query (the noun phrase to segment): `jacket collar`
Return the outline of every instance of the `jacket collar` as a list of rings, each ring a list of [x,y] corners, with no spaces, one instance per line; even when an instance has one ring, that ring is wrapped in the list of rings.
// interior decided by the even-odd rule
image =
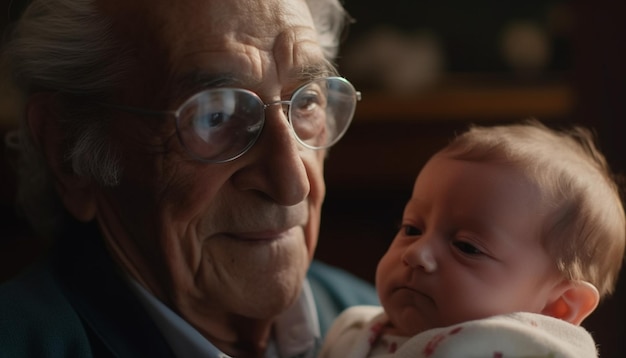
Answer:
[[[77,225],[61,238],[54,257],[55,275],[65,295],[79,315],[86,329],[95,356],[132,357],[174,357],[173,353],[161,334],[137,299],[124,281],[116,266],[108,254],[100,234],[95,224]]]

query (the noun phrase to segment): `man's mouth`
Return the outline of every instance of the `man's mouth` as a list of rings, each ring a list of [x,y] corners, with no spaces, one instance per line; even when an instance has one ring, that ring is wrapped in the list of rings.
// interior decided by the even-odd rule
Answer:
[[[278,240],[289,237],[294,236],[297,227],[293,227],[289,229],[280,229],[276,230],[272,229],[255,231],[238,233],[225,233],[226,236],[232,239],[241,241],[254,242],[269,242]]]

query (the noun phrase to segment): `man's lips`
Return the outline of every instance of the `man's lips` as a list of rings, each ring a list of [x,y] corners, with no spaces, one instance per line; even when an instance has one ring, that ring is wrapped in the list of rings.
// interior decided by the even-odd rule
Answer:
[[[236,240],[255,242],[261,242],[272,241],[288,237],[293,236],[294,232],[298,228],[293,227],[294,228],[279,230],[265,230],[249,232],[241,233],[223,233],[223,235]]]

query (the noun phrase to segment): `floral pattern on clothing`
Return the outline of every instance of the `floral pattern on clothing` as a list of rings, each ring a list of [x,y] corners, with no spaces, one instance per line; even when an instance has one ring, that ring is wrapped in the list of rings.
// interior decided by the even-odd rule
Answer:
[[[438,345],[447,337],[459,333],[463,328],[463,326],[458,326],[453,328],[449,331],[444,333],[440,333],[434,336],[426,345],[423,351],[424,357],[430,357],[436,350]]]
[[[520,312],[460,323],[454,326],[430,329],[412,337],[405,337],[383,333],[390,324],[388,317],[381,308],[356,306],[349,309],[339,317],[337,323],[327,336],[320,358],[421,358],[479,357],[492,358],[598,358],[598,352],[592,336],[583,327],[574,325],[562,320],[538,314]]]

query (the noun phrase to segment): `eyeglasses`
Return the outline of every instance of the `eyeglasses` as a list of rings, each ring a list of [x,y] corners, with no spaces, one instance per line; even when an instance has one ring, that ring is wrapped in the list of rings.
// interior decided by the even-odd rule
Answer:
[[[361,93],[357,91],[349,81],[341,77],[328,77],[314,80],[301,86],[292,94],[291,99],[265,103],[255,93],[245,89],[235,88],[217,88],[204,90],[187,99],[176,111],[155,111],[132,107],[101,103],[101,105],[122,111],[144,115],[171,116],[175,118],[177,134],[182,144],[193,156],[202,161],[210,163],[221,163],[231,161],[245,154],[255,143],[259,137],[265,122],[265,112],[269,107],[281,106],[288,119],[293,136],[305,147],[316,150],[327,148],[338,142],[348,129],[354,115],[356,104],[361,98]]]

